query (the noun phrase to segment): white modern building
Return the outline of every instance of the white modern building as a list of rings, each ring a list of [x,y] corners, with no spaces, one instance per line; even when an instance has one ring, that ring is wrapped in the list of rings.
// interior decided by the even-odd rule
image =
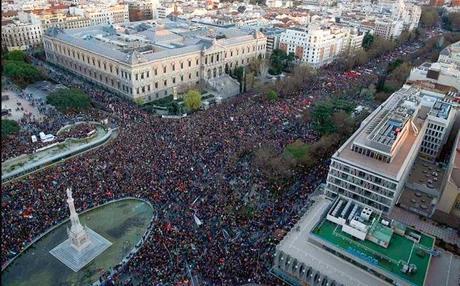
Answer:
[[[328,25],[310,24],[304,29],[288,29],[281,35],[280,39],[279,48],[289,53],[293,53],[300,62],[304,62],[316,67],[320,67],[331,62],[341,54],[352,52],[362,48],[361,46],[364,34],[359,32],[355,29],[333,25]]]
[[[437,156],[450,131],[455,114],[451,104],[443,100],[445,94],[424,90],[416,86],[405,86],[392,95],[377,109],[362,122],[360,127],[333,156],[327,180],[326,193],[332,197],[343,195],[385,212],[389,212],[399,198],[415,160],[420,155],[431,159]]]

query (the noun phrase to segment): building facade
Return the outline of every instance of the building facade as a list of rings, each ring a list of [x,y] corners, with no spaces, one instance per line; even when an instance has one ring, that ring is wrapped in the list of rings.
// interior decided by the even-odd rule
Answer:
[[[384,212],[389,212],[398,200],[403,190],[416,158],[427,158],[431,160],[437,156],[449,133],[455,116],[451,104],[444,100],[444,94],[425,91],[417,86],[405,86],[394,94],[362,122],[360,127],[337,152],[333,155],[329,173],[327,179],[326,194],[331,197],[342,195],[353,199]]]
[[[223,31],[222,38],[217,39],[201,36],[192,39],[170,32],[167,28],[155,31],[151,25],[149,28],[137,34],[128,34],[99,26],[77,31],[65,31],[54,29],[44,36],[44,44],[46,56],[48,60],[104,87],[138,102],[147,102],[179,92],[192,86],[200,84],[224,74],[226,70],[233,69],[238,66],[245,66],[258,57],[264,58],[266,50],[266,37],[260,33],[244,34],[238,31],[227,32]],[[184,41],[190,41],[190,44],[184,45]],[[91,37],[96,33],[101,33],[96,37]]]
[[[280,39],[279,48],[283,50],[287,53],[293,53],[300,62],[307,63],[317,68],[330,63],[340,55],[346,53],[351,53],[362,48],[361,46],[364,34],[350,28],[331,26],[322,26],[310,24],[306,29],[289,29],[281,35]]]
[[[1,41],[2,39],[2,50],[16,50],[18,49],[23,50],[37,46],[41,44],[42,40],[43,30],[41,24],[22,23],[15,21],[5,25],[2,24]]]

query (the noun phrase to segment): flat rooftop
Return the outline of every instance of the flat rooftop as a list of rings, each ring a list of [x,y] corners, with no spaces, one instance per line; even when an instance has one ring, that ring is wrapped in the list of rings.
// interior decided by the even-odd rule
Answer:
[[[423,90],[416,86],[405,86],[395,93],[367,118],[363,121],[361,126],[339,150],[334,154],[334,158],[373,172],[383,175],[390,179],[399,180],[404,170],[403,166],[409,161],[416,147],[415,143],[426,120],[429,115],[446,119],[451,111],[451,105],[440,100],[443,95],[441,94],[437,97],[428,92]],[[391,161],[380,160],[370,156],[353,151],[353,147],[371,151],[391,159]]]
[[[308,240],[308,236],[317,223],[321,218],[324,212],[331,206],[332,202],[327,198],[319,197],[297,224],[299,227],[298,231],[293,228],[277,246],[277,250],[282,251],[290,256],[320,272],[330,278],[345,285],[361,286],[378,285],[387,285],[386,282],[366,271],[336,256]]]
[[[346,252],[353,254],[358,259],[367,264],[371,264],[404,280],[413,285],[419,286],[423,286],[430,263],[430,255],[425,253],[420,257],[417,251],[419,249],[433,250],[434,245],[434,238],[423,234],[419,232],[416,233],[422,236],[419,244],[401,235],[394,233],[387,248],[382,247],[368,240],[363,241],[355,239],[350,235],[342,231],[340,226],[324,218],[313,230],[312,233],[322,240],[323,240]],[[417,268],[417,272],[410,274],[401,273],[402,263],[414,264]],[[406,231],[411,231],[408,227]],[[368,284],[372,286],[378,284]]]
[[[110,58],[114,60],[130,64],[134,64],[153,61],[160,59],[198,51],[210,47],[215,43],[225,46],[230,45],[235,45],[248,40],[254,39],[255,35],[251,33],[247,33],[235,28],[224,28],[212,27],[195,24],[188,25],[172,22],[165,22],[162,26],[151,21],[144,22],[140,22],[115,25],[100,25],[74,29],[65,30],[54,28],[47,30],[46,34],[51,37],[55,38],[64,42]]]

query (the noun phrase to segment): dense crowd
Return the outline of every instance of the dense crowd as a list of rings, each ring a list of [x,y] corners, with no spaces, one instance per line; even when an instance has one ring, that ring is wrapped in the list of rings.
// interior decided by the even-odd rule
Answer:
[[[65,200],[65,189],[72,186],[78,212],[111,200],[128,196],[143,198],[151,202],[156,214],[151,236],[128,263],[112,280],[117,285],[129,284],[134,281],[143,285],[177,285],[188,282],[192,275],[204,285],[239,285],[251,282],[276,285],[269,273],[273,250],[279,239],[274,233],[284,233],[295,223],[309,195],[324,178],[328,170],[327,158],[307,172],[299,172],[291,186],[280,192],[272,192],[271,185],[252,162],[252,151],[264,145],[274,146],[280,153],[286,145],[298,139],[307,142],[314,142],[320,137],[302,118],[301,113],[307,108],[305,98],[311,102],[333,91],[367,85],[375,79],[368,77],[343,80],[340,74],[325,69],[320,76],[329,77],[333,85],[325,85],[320,81],[291,96],[275,102],[268,102],[255,95],[245,95],[231,99],[204,112],[199,112],[179,120],[157,118],[128,102],[119,99],[71,76],[57,71],[50,71],[54,79],[80,88],[89,94],[99,107],[80,116],[88,116],[95,121],[107,118],[119,127],[119,135],[105,146],[70,159],[63,163],[30,175],[23,179],[6,184],[2,188],[2,264],[17,254],[38,235],[68,216]],[[197,216],[204,223],[198,227],[194,220]],[[62,126],[69,119],[57,119]],[[250,214],[241,210],[252,208]]]

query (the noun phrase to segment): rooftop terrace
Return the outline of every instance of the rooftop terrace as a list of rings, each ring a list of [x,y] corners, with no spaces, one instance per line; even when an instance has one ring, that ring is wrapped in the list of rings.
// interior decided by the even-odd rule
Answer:
[[[387,248],[382,247],[368,240],[363,241],[355,239],[350,235],[342,231],[338,225],[323,218],[312,231],[312,234],[324,241],[342,250],[351,254],[364,263],[372,265],[393,275],[402,279],[412,285],[419,286],[423,286],[429,266],[431,257],[427,252],[433,249],[434,245],[434,238],[421,233],[417,233],[421,236],[420,243],[416,243],[407,237],[394,233]],[[403,273],[401,270],[404,264],[414,264],[418,270],[414,273],[410,274]],[[407,227],[406,232],[414,231]]]

